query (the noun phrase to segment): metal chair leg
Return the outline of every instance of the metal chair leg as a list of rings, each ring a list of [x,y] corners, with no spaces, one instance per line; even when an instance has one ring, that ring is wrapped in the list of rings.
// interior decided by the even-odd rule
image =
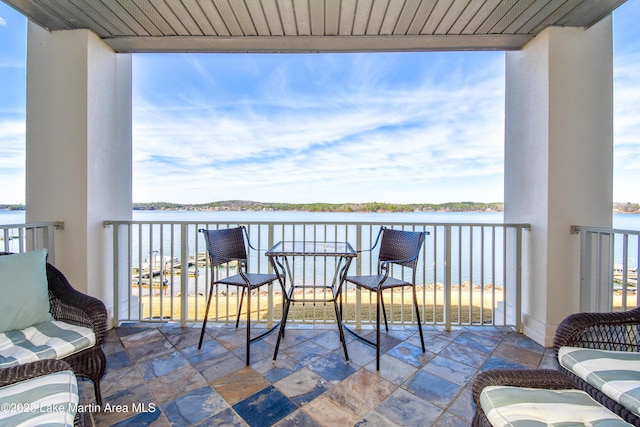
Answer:
[[[237,318],[236,323],[236,328],[238,328],[239,324],[240,314],[241,316],[241,310],[245,293],[246,289],[247,288],[242,288],[242,292],[239,305]]]
[[[247,291],[247,323],[246,330],[247,328],[246,337],[246,365],[249,366],[250,364],[250,348],[251,336],[250,338],[251,320],[250,316],[251,310],[251,291],[249,288]],[[244,290],[243,293],[244,295]]]
[[[377,304],[376,327],[376,370],[379,371],[380,369],[380,313],[381,307],[380,307],[382,300],[381,292],[377,292]]]
[[[284,305],[283,310],[282,327],[278,334],[281,334],[282,338],[284,338],[286,333],[286,325],[288,318],[289,310],[290,312],[291,301],[289,298]]]
[[[380,294],[380,302],[382,306],[383,315],[384,315],[385,328],[388,333],[389,330],[387,320],[386,309],[384,305],[383,297],[382,295],[382,291],[381,289],[378,293]]]
[[[285,333],[286,324],[291,303],[290,296],[284,295],[285,299],[283,307],[283,316],[280,324],[280,328],[278,332],[278,336],[275,347],[273,359],[275,362],[279,350],[280,340],[284,337]]]
[[[342,326],[342,319],[341,314],[339,310],[337,302],[334,299],[334,307],[336,314],[336,318],[340,339],[341,343],[342,343],[346,361],[349,361],[349,359],[344,332]]]
[[[417,300],[417,297],[415,285],[413,287],[413,293],[414,305],[416,312],[416,318],[418,325],[419,333],[421,341],[422,351],[423,353],[426,352],[421,322]]]
[[[209,295],[207,301],[207,307],[205,311],[205,314],[199,342],[198,349],[201,349],[202,344],[204,335],[210,307],[211,301],[213,294],[213,283],[211,283],[210,286],[210,290]]]

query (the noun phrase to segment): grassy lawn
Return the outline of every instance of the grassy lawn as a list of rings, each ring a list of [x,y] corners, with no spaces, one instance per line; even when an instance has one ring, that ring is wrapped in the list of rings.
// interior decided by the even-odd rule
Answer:
[[[484,309],[480,306],[481,295],[480,291],[464,291],[461,296],[456,292],[452,292],[452,307],[451,318],[453,323],[479,323],[483,312],[482,320],[486,322],[492,319],[491,300],[494,294],[490,291],[485,291],[484,300]],[[335,311],[332,303],[295,303],[290,307],[289,320],[294,321],[325,323],[335,323]],[[414,314],[411,291],[408,289],[403,291],[387,292],[384,296],[388,322],[414,322]],[[179,297],[157,296],[143,296],[143,317],[148,318],[151,310],[151,315],[157,319],[161,317],[179,320],[181,309]],[[419,315],[425,324],[444,322],[443,294],[441,290],[435,293],[428,289],[425,295],[421,290],[416,293],[420,304],[424,306]],[[225,295],[220,294],[212,300],[209,319],[213,321],[235,321],[238,307],[238,296],[234,293]],[[267,320],[269,316],[269,301],[265,291],[252,296],[251,319]],[[206,309],[206,297],[187,296],[187,320],[192,321],[202,320]],[[376,312],[375,295],[369,298],[369,292],[363,291],[361,295],[360,316],[363,322],[375,322]],[[347,322],[356,318],[357,299],[356,291],[351,290],[343,294],[343,317]],[[273,299],[273,318],[277,320],[282,317],[282,294],[275,293]],[[246,320],[246,296],[240,318]],[[495,296],[497,305],[499,293],[496,292]],[[322,297],[319,292],[315,298]]]
[[[486,290],[483,296],[478,289],[471,290],[463,288],[462,293],[452,289],[451,318],[452,323],[472,324],[492,322],[492,307],[497,306],[502,299],[501,290],[496,290],[495,294],[490,290]],[[147,319],[150,314],[156,319],[179,320],[181,311],[180,298],[156,295],[142,297],[142,316]],[[333,303],[318,303],[292,304],[289,316],[289,321],[312,323],[335,323],[335,315]],[[409,289],[402,291],[394,291],[393,296],[388,291],[384,296],[387,315],[390,322],[414,322],[414,314],[411,293]],[[428,289],[424,295],[422,290],[417,291],[419,303],[423,307],[420,314],[424,324],[444,323],[444,294],[441,288],[435,291]],[[238,297],[234,292],[226,295],[220,294],[212,301],[209,317],[211,321],[226,322],[235,322],[238,304]],[[269,318],[269,300],[265,291],[252,295],[251,319],[265,321]],[[201,295],[197,297],[190,294],[187,298],[187,321],[199,321],[203,319],[206,307],[206,298]],[[360,316],[363,323],[375,322],[376,311],[375,296],[369,297],[369,293],[365,291],[361,293]],[[355,289],[343,294],[343,317],[346,322],[352,321],[356,318],[357,300]],[[282,295],[278,292],[273,295],[273,319],[278,320],[282,315]],[[613,295],[614,311],[622,311],[622,294],[618,292]],[[637,305],[636,294],[630,292],[627,296],[627,310]],[[242,307],[241,319],[246,321],[246,300]],[[484,307],[480,304],[483,297]]]

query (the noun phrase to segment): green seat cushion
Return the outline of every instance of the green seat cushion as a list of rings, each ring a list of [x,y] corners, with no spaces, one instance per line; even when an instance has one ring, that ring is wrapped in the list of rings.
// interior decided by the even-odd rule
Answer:
[[[549,427],[584,426],[607,427],[630,426],[625,421],[601,405],[584,392],[579,390],[552,390],[514,387],[506,386],[492,386],[484,388],[480,396],[480,404],[490,423],[495,427]]]
[[[559,364],[573,373],[636,415],[640,415],[640,353],[634,352],[589,349],[573,347],[560,347],[558,354]]]
[[[19,382],[0,388],[0,425],[7,426],[73,426],[79,400],[76,376],[72,371],[61,371]]]
[[[44,359],[61,359],[95,345],[96,341],[95,334],[91,329],[58,321],[48,321],[17,331],[11,331],[0,333],[0,368],[8,367]]]
[[[0,332],[22,329],[52,319],[50,312],[48,286],[46,271],[46,250],[38,250],[16,254],[0,256]]]

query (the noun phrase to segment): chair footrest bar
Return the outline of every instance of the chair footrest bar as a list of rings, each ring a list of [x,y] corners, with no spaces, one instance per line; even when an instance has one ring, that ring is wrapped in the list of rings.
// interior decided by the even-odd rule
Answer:
[[[252,342],[263,338],[274,330],[274,329],[279,328],[281,322],[278,322],[278,323],[274,325],[270,328],[268,329],[264,332],[257,336],[250,339],[250,342]]]
[[[358,339],[372,346],[372,347],[376,347],[376,343],[365,338],[361,335],[357,333],[350,328],[343,324],[343,329],[346,330]]]

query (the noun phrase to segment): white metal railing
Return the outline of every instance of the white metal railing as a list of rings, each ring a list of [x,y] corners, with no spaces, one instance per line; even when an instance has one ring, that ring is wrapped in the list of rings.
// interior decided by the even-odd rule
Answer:
[[[63,222],[34,222],[32,223],[0,225],[0,251],[5,252],[20,253],[28,250],[47,249],[48,256],[47,261],[55,265],[55,243],[54,245],[55,230],[60,230],[64,228]]]
[[[281,240],[348,241],[358,252],[370,248],[381,226],[429,232],[419,259],[417,274],[420,315],[426,324],[451,325],[513,325],[520,331],[521,267],[523,263],[523,230],[530,229],[527,224],[379,223],[351,222],[294,222],[286,223],[264,222],[208,222],[204,223],[161,221],[106,221],[105,226],[112,227],[115,316],[116,322],[133,321],[149,322],[160,321],[197,322],[203,319],[211,275],[203,236],[196,231],[201,228],[225,228],[240,225],[247,227],[252,245],[259,250],[249,252],[249,269],[253,272],[268,272],[271,268],[263,252]],[[348,287],[343,292],[344,321],[359,326],[375,323],[375,300],[365,292]],[[305,283],[326,283],[332,279],[336,260],[319,256],[315,258],[295,258],[292,268],[295,280]],[[266,291],[259,293],[252,304],[251,320],[269,325],[280,319],[281,288],[277,282]],[[210,321],[231,322],[237,317],[238,301],[235,288],[220,285],[213,289],[215,294],[209,314]],[[289,322],[335,323],[333,307],[321,303],[291,308]],[[411,293],[399,291],[384,299],[389,306],[387,313],[391,322],[398,324],[414,322]],[[369,274],[376,270],[377,255],[375,251],[361,253],[351,265],[349,274]],[[217,275],[236,274],[231,268],[216,270]],[[399,269],[391,274],[404,275]]]
[[[640,297],[637,292],[638,268],[640,261],[640,231],[597,227],[572,226],[571,231],[580,235],[580,311],[590,312],[623,311],[636,307],[640,305]]]

